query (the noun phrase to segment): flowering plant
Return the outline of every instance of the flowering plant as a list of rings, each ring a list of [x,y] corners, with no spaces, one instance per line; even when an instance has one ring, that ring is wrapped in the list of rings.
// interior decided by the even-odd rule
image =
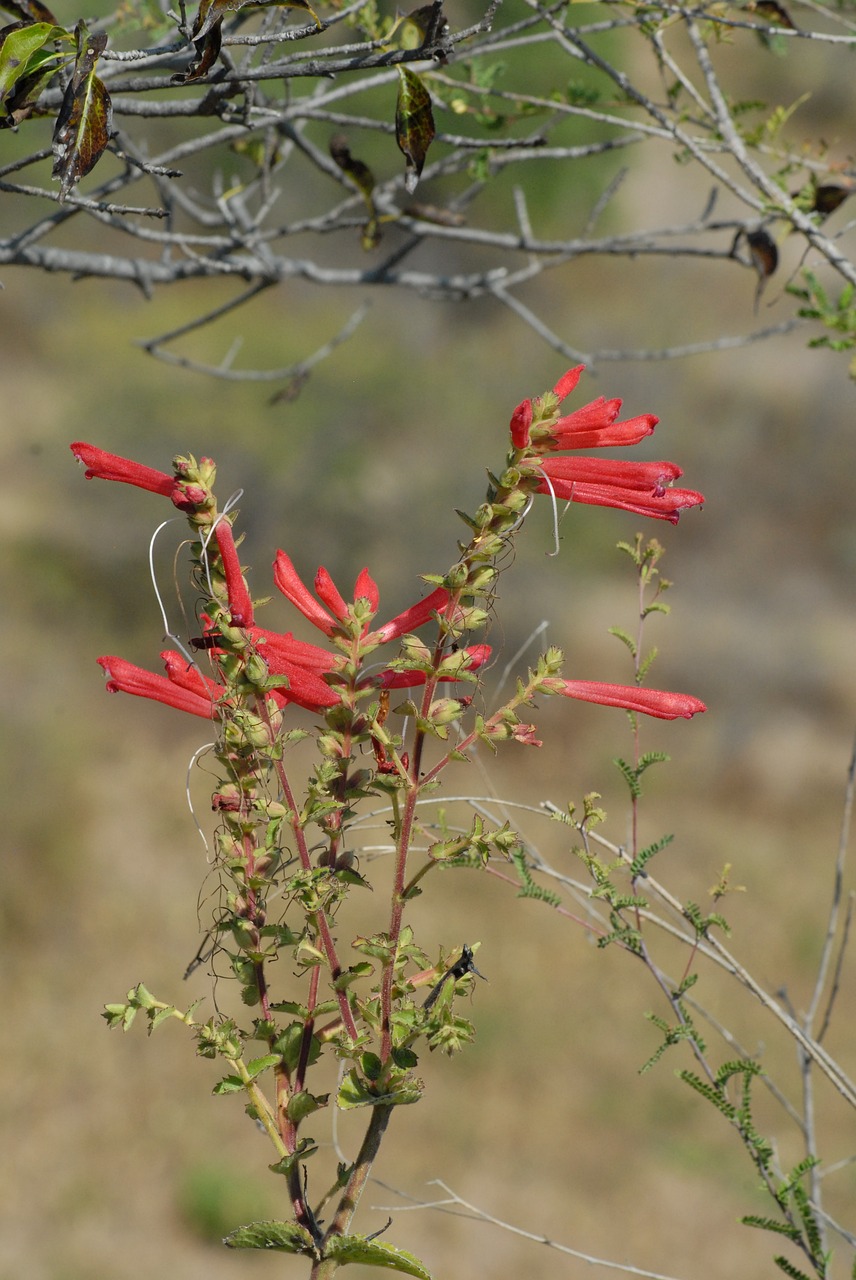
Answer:
[[[477,944],[418,943],[405,915],[434,867],[481,866],[509,858],[526,874],[521,838],[507,823],[492,830],[478,816],[465,834],[435,841],[414,862],[417,807],[452,765],[467,762],[478,746],[541,745],[528,716],[540,696],[557,695],[666,719],[689,718],[706,708],[695,696],[643,687],[642,676],[630,687],[564,677],[562,651],[550,647],[496,711],[480,710],[480,680],[491,659],[489,646],[470,640],[487,625],[505,552],[515,540],[536,495],[613,507],[670,522],[703,499],[699,493],[671,486],[682,472],[672,462],[636,463],[567,456],[564,450],[636,444],[657,425],[650,414],[617,422],[620,401],[599,399],[562,418],[559,406],[577,385],[582,369],[567,372],[553,390],[514,409],[506,465],[474,515],[464,517],[470,537],[445,575],[425,575],[428,594],[378,626],[379,590],[368,570],[360,571],[348,601],[321,567],[310,591],[283,550],[276,553],[273,581],[284,597],[323,637],[316,645],[260,626],[240,561],[234,510],[217,508],[214,462],[178,456],[169,475],[80,442],[71,446],[89,476],[118,481],[165,496],[187,517],[192,531],[192,581],[200,599],[201,634],[163,652],[164,676],[113,656],[100,657],[109,688],[154,700],[214,722],[219,777],[213,796],[217,861],[228,886],[209,936],[239,982],[249,1022],[215,1014],[205,1022],[137,986],[104,1014],[110,1025],[127,1029],[141,1012],[151,1028],[175,1018],[192,1028],[200,1056],[226,1060],[227,1072],[215,1091],[246,1094],[248,1113],[264,1128],[276,1153],[273,1171],[284,1176],[291,1215],[287,1221],[252,1223],[226,1238],[232,1247],[282,1250],[307,1257],[315,1280],[355,1261],[427,1277],[423,1263],[394,1245],[353,1231],[354,1215],[395,1106],[416,1102],[425,1088],[415,1073],[422,1047],[453,1054],[475,1035],[455,1001],[472,986]],[[350,964],[337,935],[337,919],[351,892],[368,885],[351,834],[361,807],[380,796],[388,803],[393,856],[388,909],[379,929],[350,943],[359,958]],[[310,1201],[307,1162],[318,1150],[305,1125],[331,1104],[330,1094],[310,1090],[314,1067],[325,1053],[340,1063],[335,1106],[368,1116],[360,1149],[352,1163],[340,1164],[323,1194]],[[318,760],[305,786],[298,787],[291,764],[297,742],[313,736]],[[271,977],[272,964],[287,955],[298,978]],[[393,706],[393,690],[411,691]]]

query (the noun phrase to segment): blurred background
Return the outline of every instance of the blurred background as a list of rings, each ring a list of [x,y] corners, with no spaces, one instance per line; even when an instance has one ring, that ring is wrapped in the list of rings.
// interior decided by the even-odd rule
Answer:
[[[136,344],[228,296],[221,282],[177,288],[146,302],[129,287],[15,270],[3,271],[2,581],[5,681],[2,983],[6,1049],[0,1060],[5,1119],[0,1276],[33,1280],[229,1280],[301,1273],[298,1260],[226,1252],[220,1238],[239,1223],[286,1213],[265,1142],[234,1099],[211,1096],[218,1065],[197,1060],[181,1027],[109,1035],[100,1010],[139,981],[177,1005],[212,994],[203,970],[181,982],[210,914],[211,871],[185,800],[186,775],[207,730],[164,707],[106,695],[95,656],[114,653],[155,669],[163,641],[147,571],[148,539],[166,512],[153,495],[84,479],[67,447],[79,438],[166,470],[177,452],[215,457],[220,501],[238,488],[252,594],[268,595],[273,551],[282,546],[308,578],[324,563],[344,592],[365,564],[381,585],[384,618],[414,599],[422,572],[442,572],[455,557],[458,508],[472,512],[505,454],[509,413],[522,398],[550,387],[567,365],[529,330],[485,302],[456,306],[369,289],[358,297],[291,283],[187,342],[188,353],[215,364],[240,334],[246,366],[283,366],[319,346],[366,300],[369,316],[291,401],[272,402],[265,384],[214,381],[152,360]],[[704,903],[725,862],[744,891],[726,900],[734,950],[756,977],[801,1011],[809,1000],[826,924],[856,712],[856,568],[854,392],[845,356],[808,348],[800,331],[770,342],[673,361],[602,363],[579,387],[573,407],[599,395],[623,397],[625,416],[654,411],[662,421],[640,454],[677,460],[708,502],[674,527],[651,523],[641,531],[663,542],[672,616],[651,621],[647,639],[660,650],[651,683],[700,695],[710,711],[690,723],[644,725],[643,747],[669,752],[644,789],[642,843],[674,833],[654,872],[678,896]],[[389,1239],[419,1256],[437,1277],[585,1277],[592,1267],[495,1227],[410,1204],[443,1197],[433,1178],[495,1217],[584,1253],[691,1280],[771,1276],[775,1241],[737,1224],[741,1214],[767,1212],[750,1163],[719,1117],[674,1078],[678,1056],[639,1076],[659,1037],[644,1013],[668,1014],[641,968],[500,882],[464,871],[433,886],[412,913],[418,939],[428,948],[480,941],[475,1044],[453,1061],[421,1061],[426,1100],[395,1115],[357,1226],[370,1232],[393,1216]],[[635,580],[615,544],[643,527],[632,515],[573,506],[555,559],[547,503],[532,512],[502,587],[490,637],[503,666],[542,622],[568,656],[568,676],[630,682],[630,661],[607,627],[635,628]],[[582,259],[542,279],[531,299],[570,344],[618,349],[709,339],[788,319],[794,303],[772,282],[753,317],[755,277],[731,263]],[[443,791],[563,805],[601,791],[611,839],[626,839],[630,807],[611,758],[632,751],[624,715],[579,704],[541,709],[545,748],[478,757],[478,770],[447,776]],[[666,157],[631,173],[614,205],[615,226],[702,208],[706,184]],[[699,993],[798,1100],[798,1076],[790,1043],[729,985],[706,972]],[[577,175],[543,169],[544,214],[573,226],[589,209]],[[576,872],[567,834],[533,812],[520,826],[555,865]],[[854,1144],[827,1089],[820,1087],[817,1114],[828,1160],[844,1159]],[[827,130],[846,159],[834,74],[826,101],[812,101],[799,118],[807,137]],[[853,960],[847,955],[828,1049],[852,1054]],[[802,1154],[779,1111],[759,1099],[759,1129],[778,1135],[783,1165]],[[386,900],[385,864],[369,861],[377,899],[352,908],[379,927]],[[830,1210],[843,1212],[856,1187],[852,1165],[829,1179]],[[771,59],[770,67],[783,101],[797,96],[797,61]],[[204,823],[207,773],[194,770],[189,785]],[[294,623],[279,599],[260,621],[278,629]],[[781,280],[798,265],[799,250],[782,244]],[[342,1120],[337,1138],[352,1155],[358,1130]],[[172,580],[170,532],[161,543],[163,581]],[[356,239],[330,252],[359,255]]]

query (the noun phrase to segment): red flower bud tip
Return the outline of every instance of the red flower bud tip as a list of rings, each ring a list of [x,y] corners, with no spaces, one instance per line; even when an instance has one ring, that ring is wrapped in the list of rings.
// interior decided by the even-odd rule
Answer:
[[[533,417],[533,408],[531,400],[525,400],[515,408],[512,415],[510,425],[512,444],[515,449],[523,449],[529,444],[529,430]]]
[[[553,389],[553,393],[560,403],[575,390],[581,376],[585,369],[585,365],[581,364],[567,371],[563,376],[556,384]]]
[[[689,718],[707,709],[705,704],[694,696],[633,686],[625,686],[598,682],[551,679],[544,683],[545,690],[582,701],[621,708],[663,719]]]

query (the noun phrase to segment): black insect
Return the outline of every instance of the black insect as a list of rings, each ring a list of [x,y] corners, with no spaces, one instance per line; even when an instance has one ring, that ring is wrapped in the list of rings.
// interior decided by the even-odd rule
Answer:
[[[447,969],[429,993],[422,1007],[426,1011],[430,1009],[439,997],[447,980],[451,977],[455,981],[471,973],[483,979],[487,980],[478,970],[473,961],[473,950],[465,943],[461,955],[455,963]]]

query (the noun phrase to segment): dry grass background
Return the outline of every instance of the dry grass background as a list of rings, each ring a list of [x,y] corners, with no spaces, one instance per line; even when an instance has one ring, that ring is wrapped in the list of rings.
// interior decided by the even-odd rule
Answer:
[[[234,1099],[212,1098],[216,1066],[198,1061],[180,1028],[108,1035],[99,1010],[138,981],[177,1003],[207,992],[202,973],[183,987],[180,976],[198,943],[197,899],[209,869],[183,800],[185,769],[205,730],[158,706],[104,697],[95,655],[112,651],[151,666],[161,643],[145,568],[148,536],[164,512],[144,493],[82,481],[66,445],[80,437],[163,468],[174,452],[210,453],[220,464],[220,495],[239,487],[254,594],[266,594],[269,561],[280,544],[310,573],[322,562],[345,584],[367,562],[382,584],[385,614],[412,597],[417,574],[446,566],[459,532],[451,509],[479,502],[485,469],[501,463],[510,408],[555,381],[561,362],[517,327],[480,304],[457,310],[375,296],[369,321],[290,405],[268,406],[259,387],[216,384],[146,360],[132,342],[188,315],[190,291],[144,304],[128,291],[8,272],[4,281],[2,468],[4,708],[3,1050],[0,1275],[5,1280],[230,1280],[302,1273],[294,1259],[228,1254],[218,1239],[238,1222],[283,1212],[264,1143]],[[676,458],[709,502],[675,529],[647,528],[666,544],[672,618],[651,628],[661,652],[655,682],[704,696],[711,710],[695,723],[646,727],[645,744],[673,757],[647,787],[643,839],[676,833],[656,872],[679,895],[701,900],[726,860],[747,891],[729,902],[736,953],[773,990],[785,987],[797,1010],[808,1000],[825,924],[856,707],[853,387],[841,356],[807,351],[797,335],[770,345],[662,365],[604,367],[579,393],[623,395],[627,412],[657,411],[662,420],[649,455]],[[673,1078],[678,1059],[637,1075],[657,1040],[644,1015],[657,996],[626,956],[600,952],[551,912],[476,874],[442,880],[413,910],[418,937],[481,942],[475,1046],[452,1062],[425,1061],[426,1100],[395,1117],[376,1174],[399,1193],[431,1199],[437,1177],[489,1212],[583,1251],[690,1280],[770,1277],[773,1242],[736,1224],[740,1213],[764,1211],[749,1164],[718,1119]],[[551,561],[548,512],[533,513],[504,589],[491,639],[511,653],[543,617],[577,677],[627,679],[623,655],[606,626],[632,624],[634,586],[612,546],[640,526],[630,515],[574,508],[564,526],[561,558]],[[707,334],[751,328],[752,282],[734,266],[712,273],[674,263],[587,263],[551,280],[544,304],[569,337],[614,346],[662,341],[684,325]],[[483,777],[450,779],[450,787],[562,804],[594,788],[604,793],[614,838],[625,836],[628,806],[608,761],[630,747],[623,716],[580,706],[544,709],[553,737],[544,750],[482,761]],[[590,1277],[589,1265],[457,1216],[396,1208],[390,1238],[421,1256],[442,1280]],[[294,288],[238,320],[254,362],[286,363],[322,340],[354,304]],[[755,1007],[708,974],[700,991],[797,1092],[792,1049]],[[849,957],[830,1047],[853,1060],[854,966]],[[852,1152],[853,1130],[821,1088],[820,1123],[831,1160]],[[560,831],[529,817],[525,833],[571,868]],[[830,1204],[843,1214],[856,1186],[852,1170],[838,1175]],[[651,174],[634,179],[657,204],[671,197]],[[404,1205],[392,1189],[371,1187],[368,1205]],[[800,1155],[792,1135],[781,1134],[783,1161]],[[387,1210],[365,1212],[362,1229],[382,1226]],[[771,320],[789,310],[771,288]],[[269,625],[291,625],[277,603]],[[383,888],[361,910],[383,910]],[[193,784],[204,811],[204,777]]]

